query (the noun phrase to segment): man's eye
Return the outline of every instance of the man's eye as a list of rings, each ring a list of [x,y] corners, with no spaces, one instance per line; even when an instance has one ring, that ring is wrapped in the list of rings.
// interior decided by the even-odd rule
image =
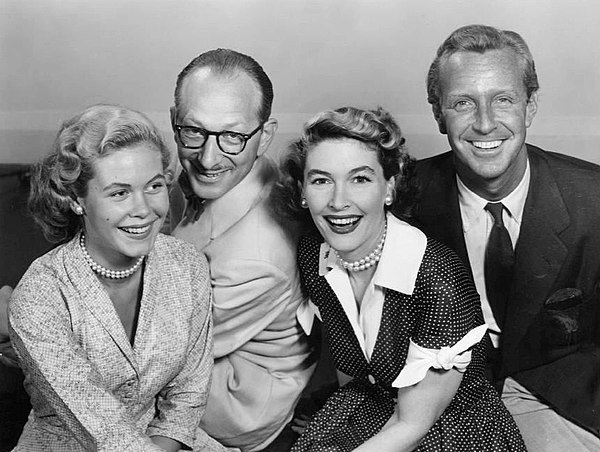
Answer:
[[[502,106],[507,106],[512,105],[513,102],[511,98],[507,97],[501,97],[497,99],[496,98],[496,103]]]
[[[197,137],[201,137],[205,135],[202,129],[191,127],[186,127],[182,129],[183,134],[187,137],[193,138]]]
[[[467,111],[471,109],[473,104],[470,101],[466,100],[460,100],[456,102],[455,102],[453,106],[453,108],[457,111],[461,112],[463,111]]]
[[[239,144],[243,142],[243,137],[240,135],[234,132],[226,132],[221,134],[220,138],[229,144]]]

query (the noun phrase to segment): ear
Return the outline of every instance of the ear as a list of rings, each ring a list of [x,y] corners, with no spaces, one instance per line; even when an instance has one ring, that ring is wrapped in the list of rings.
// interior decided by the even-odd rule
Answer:
[[[174,133],[176,133],[175,125],[177,121],[177,111],[175,106],[171,106],[173,107],[170,107],[170,116],[171,126]]]
[[[386,181],[386,197],[390,196],[394,201],[396,197],[396,178],[397,177],[393,176]]]
[[[534,91],[527,102],[525,123],[527,128],[530,127],[537,112],[538,102],[538,95],[537,91]]]
[[[257,151],[257,156],[264,154],[268,149],[276,132],[278,128],[278,123],[276,119],[271,118],[265,122],[263,126],[263,130],[261,134],[260,139],[259,147]]]
[[[299,194],[301,198],[304,196],[303,191],[303,183],[299,181],[297,182],[298,190]]]
[[[84,206],[82,198],[77,197],[77,200],[71,200],[70,203],[70,207],[73,212],[77,215],[82,217],[85,213],[85,211]]]
[[[447,130],[445,125],[444,120],[439,103],[437,103],[432,105],[432,109],[434,117],[438,125],[438,128],[441,134],[447,134]]]

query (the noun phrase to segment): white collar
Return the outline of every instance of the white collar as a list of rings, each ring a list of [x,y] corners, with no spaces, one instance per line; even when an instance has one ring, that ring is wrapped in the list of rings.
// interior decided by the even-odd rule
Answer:
[[[471,226],[486,217],[483,214],[485,207],[489,201],[481,197],[468,188],[459,177],[457,173],[456,178],[464,232],[468,232]],[[522,220],[525,202],[527,197],[531,175],[529,161],[527,160],[526,170],[523,177],[515,189],[505,197],[497,202],[502,202],[511,217],[520,225]]]
[[[207,201],[204,206],[204,211],[201,215],[210,220],[211,239],[217,238],[246,215],[249,210],[267,195],[270,184],[275,178],[272,161],[267,156],[261,156],[256,159],[250,172],[237,185],[220,197],[216,199]]]
[[[399,219],[390,213],[387,213],[387,232],[382,254],[373,278],[373,284],[409,295],[413,293],[417,276],[427,243],[427,239],[424,233],[418,229]],[[321,246],[319,257],[319,275],[323,276],[333,269],[346,272],[338,263],[335,253],[328,243],[324,242]]]

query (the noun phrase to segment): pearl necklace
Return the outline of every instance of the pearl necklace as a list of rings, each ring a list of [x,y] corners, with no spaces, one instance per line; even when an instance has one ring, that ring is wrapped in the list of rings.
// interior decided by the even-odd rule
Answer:
[[[112,270],[108,269],[94,261],[89,254],[85,246],[85,236],[82,232],[80,236],[80,245],[86,261],[93,271],[103,277],[113,279],[122,279],[127,278],[134,274],[140,267],[144,261],[145,255],[142,255],[132,267],[124,270]]]
[[[371,267],[376,265],[379,261],[381,256],[383,247],[385,240],[387,229],[387,221],[381,238],[376,248],[369,254],[363,258],[359,260],[353,262],[349,262],[344,260],[339,256],[338,252],[334,250],[337,258],[339,262],[343,268],[349,271],[356,272],[365,270]]]

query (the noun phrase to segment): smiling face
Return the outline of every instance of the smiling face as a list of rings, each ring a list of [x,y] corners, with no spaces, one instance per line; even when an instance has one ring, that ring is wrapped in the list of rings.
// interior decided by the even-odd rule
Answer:
[[[77,202],[83,207],[87,251],[96,262],[110,269],[120,269],[129,267],[141,256],[150,253],[168,210],[168,194],[160,152],[154,144],[141,143],[119,149],[94,161],[92,165],[94,176],[88,183],[86,196],[77,198]]]
[[[304,171],[303,195],[306,200],[314,223],[325,240],[337,251],[344,260],[350,261],[362,258],[372,252],[378,244],[385,225],[385,216],[384,205],[386,196],[392,195],[394,187],[393,177],[386,181],[383,174],[383,169],[378,160],[377,153],[361,142],[352,139],[325,140],[308,151]]]
[[[186,76],[182,84],[181,95],[182,101],[177,110],[173,108],[171,112],[172,125],[193,126],[216,132],[225,130],[248,134],[257,128],[260,124],[258,113],[260,106],[260,93],[258,85],[246,74],[241,72],[232,76],[213,75],[209,68],[201,68]],[[269,120],[247,143],[245,148],[241,153],[234,155],[225,154],[218,147],[215,136],[210,136],[201,149],[184,148],[175,132],[175,137],[182,166],[187,173],[194,193],[199,197],[205,199],[216,199],[222,196],[243,180],[252,168],[257,157],[266,151],[277,126],[275,120]]]
[[[519,60],[514,53],[508,50],[491,50],[482,54],[474,52],[457,52],[440,64],[440,112],[437,118],[441,129],[447,133],[449,142],[454,152],[458,174],[466,185],[481,196],[490,200],[503,198],[517,186],[525,171],[527,160],[527,154],[525,142],[526,130],[531,124],[537,109],[537,94],[535,93],[528,99]]]

